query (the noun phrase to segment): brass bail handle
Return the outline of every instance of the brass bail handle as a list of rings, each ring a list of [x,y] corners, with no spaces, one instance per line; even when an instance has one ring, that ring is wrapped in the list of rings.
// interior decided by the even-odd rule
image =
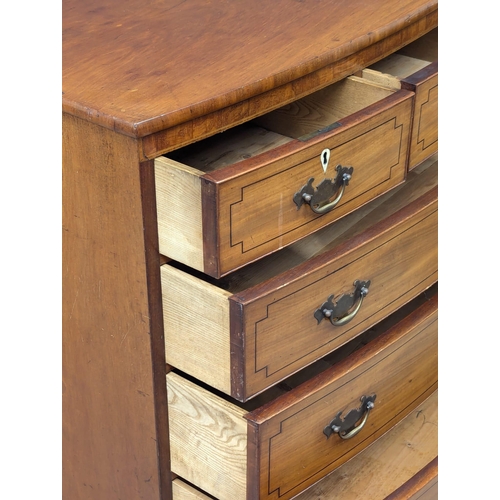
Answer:
[[[330,212],[339,203],[343,196],[345,189],[352,177],[353,173],[353,167],[345,167],[339,164],[334,168],[337,172],[335,179],[327,178],[323,179],[316,188],[313,187],[314,177],[310,178],[306,184],[299,191],[294,194],[293,200],[299,210],[303,204],[308,204],[313,212],[321,215]],[[325,149],[320,158],[325,172],[329,159],[329,150]]]
[[[341,439],[345,440],[350,439],[357,435],[364,427],[371,411],[374,407],[374,402],[376,397],[376,393],[370,396],[362,396],[360,399],[362,403],[360,407],[357,409],[350,410],[342,420],[341,416],[342,412],[339,412],[333,420],[325,428],[323,432],[328,438],[334,433],[337,433]],[[359,425],[355,426],[353,425],[359,421],[363,417]]]
[[[351,179],[351,175],[347,173],[343,173],[341,180],[341,186],[340,190],[337,195],[332,201],[328,202],[328,200],[319,202],[316,204],[311,202],[312,196],[308,194],[304,194],[304,200],[311,208],[314,213],[322,215],[327,213],[334,209],[336,205],[340,202],[344,194],[345,188],[348,184],[349,180]]]
[[[365,413],[363,419],[359,425],[349,432],[344,434],[345,433],[341,432],[339,427],[335,426],[331,429],[335,432],[337,432],[340,438],[345,440],[353,438],[355,436],[362,430],[368,419],[370,412],[374,407],[374,402],[367,403],[367,408]]]
[[[358,313],[362,307],[363,301],[369,291],[370,280],[365,281],[357,280],[354,283],[355,289],[352,294],[345,294],[339,297],[334,301],[334,295],[332,295],[315,311],[314,316],[318,320],[318,324],[325,318],[329,319],[332,325],[338,327],[343,326],[350,322]]]

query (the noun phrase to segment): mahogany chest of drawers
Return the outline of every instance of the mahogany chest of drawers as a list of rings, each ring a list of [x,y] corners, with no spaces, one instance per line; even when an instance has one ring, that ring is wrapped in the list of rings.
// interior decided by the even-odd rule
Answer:
[[[410,428],[405,418],[418,410],[435,416],[437,393],[437,2],[420,0],[231,2],[224,0],[81,2],[66,0],[63,5],[63,190],[64,194],[63,285],[63,492],[66,499],[252,500],[310,498],[319,480],[333,497],[361,498],[354,485],[341,490],[335,475],[344,467],[355,468],[367,453],[380,453],[389,461],[395,451],[377,452],[396,433]],[[367,498],[377,499],[420,490],[435,496],[437,436],[421,436],[421,462],[413,461],[404,479],[376,485]]]

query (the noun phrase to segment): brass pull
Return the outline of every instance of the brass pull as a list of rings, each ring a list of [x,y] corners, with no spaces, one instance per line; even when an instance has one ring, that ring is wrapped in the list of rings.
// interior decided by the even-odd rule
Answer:
[[[334,433],[338,433],[339,437],[344,440],[353,438],[355,436],[362,430],[366,423],[371,410],[374,408],[374,402],[376,398],[376,394],[369,396],[364,396],[360,397],[361,405],[359,408],[350,410],[342,420],[341,416],[342,412],[341,410],[332,421],[324,428],[323,433],[329,438]],[[363,415],[363,418],[358,426],[354,425],[360,420]]]
[[[324,214],[330,212],[340,201],[349,182],[352,177],[353,171],[353,167],[343,167],[339,165],[336,166],[337,175],[334,180],[327,178],[322,180],[315,190],[312,185],[314,178],[310,178],[307,183],[294,195],[293,199],[298,209],[305,203],[309,205],[314,213],[319,214]],[[333,200],[330,199],[336,194]]]
[[[356,280],[354,283],[355,289],[352,294],[343,294],[334,302],[334,295],[330,295],[327,300],[315,311],[314,316],[317,320],[319,324],[324,318],[328,318],[333,326],[343,326],[350,322],[357,314],[361,308],[364,298],[369,293],[370,280],[366,281]]]

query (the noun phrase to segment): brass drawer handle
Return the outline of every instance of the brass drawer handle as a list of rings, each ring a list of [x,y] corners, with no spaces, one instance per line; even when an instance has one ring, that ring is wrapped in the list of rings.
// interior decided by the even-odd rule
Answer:
[[[343,167],[338,164],[336,168],[337,174],[334,180],[327,178],[322,180],[315,190],[312,185],[314,178],[312,177],[308,180],[307,184],[302,187],[301,190],[294,194],[293,200],[297,207],[297,211],[305,203],[309,205],[314,213],[323,214],[330,212],[340,201],[349,182],[352,177],[353,171],[353,167]],[[337,193],[336,197],[330,201],[330,199]]]
[[[343,419],[341,417],[342,411],[338,412],[335,418],[324,428],[323,433],[329,438],[334,433],[338,433],[339,437],[344,440],[352,438],[358,434],[366,424],[370,412],[374,407],[374,402],[376,398],[376,394],[369,396],[364,396],[360,397],[361,405],[359,408],[350,410]],[[356,422],[360,420],[363,415],[363,418],[359,425],[355,426]]]
[[[364,298],[369,293],[370,280],[367,281],[357,280],[354,283],[355,289],[352,294],[344,294],[338,298],[335,302],[333,301],[334,295],[330,295],[327,300],[315,311],[314,316],[317,320],[319,324],[324,318],[328,318],[333,326],[343,326],[350,322],[357,314],[361,308]]]

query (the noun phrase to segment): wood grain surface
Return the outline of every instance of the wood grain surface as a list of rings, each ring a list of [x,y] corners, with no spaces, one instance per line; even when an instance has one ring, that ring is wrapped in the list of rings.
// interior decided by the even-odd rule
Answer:
[[[399,94],[388,97],[351,115],[346,115],[337,122],[339,126],[334,131],[317,136],[314,141],[302,143],[300,150],[295,143],[288,143],[272,160],[270,152],[264,154],[262,169],[253,169],[243,177],[231,179],[219,185],[218,210],[219,218],[218,225],[220,234],[218,250],[221,262],[218,273],[222,276],[233,270],[281,248],[339,219],[398,185],[404,180],[408,147],[412,101],[410,94]],[[330,212],[320,216],[304,204],[299,210],[292,198],[311,178],[315,179],[314,188],[325,178],[335,179],[337,165],[354,168],[352,177],[339,204]],[[330,149],[330,161],[325,173],[320,161],[321,152],[326,148]],[[334,117],[320,120],[323,127],[331,124]],[[300,124],[299,132],[311,129]],[[301,121],[287,117],[288,123]],[[364,88],[373,86],[362,84]]]
[[[438,151],[438,63],[437,61],[402,81],[402,87],[411,90],[415,92],[415,108],[413,116],[409,163],[409,169],[411,170],[424,160]]]
[[[434,283],[437,279],[437,203],[430,200],[422,201],[422,205],[411,218],[384,228],[376,227],[377,236],[364,238],[328,252],[283,276],[283,285],[269,282],[269,288],[259,296],[250,291],[246,298],[243,293],[230,299],[240,302],[244,310],[244,319],[240,331],[244,331],[246,336],[246,347],[244,355],[246,397],[254,394],[290,375],[305,365],[338,347],[390,314]],[[344,326],[335,327],[325,318],[319,325],[313,313],[333,294],[336,301],[343,294],[353,293],[355,280],[371,280],[370,291],[356,317]]]
[[[290,498],[359,452],[382,435],[425,399],[437,388],[437,295],[433,297],[374,340],[341,361],[287,392],[280,388],[271,391],[270,402],[248,414],[244,411],[254,404],[237,405],[173,372],[167,375],[169,402],[172,458],[172,468],[175,473],[221,500],[240,499]],[[344,441],[334,435],[328,440],[322,431],[338,411],[346,411],[359,405],[359,397],[377,393],[376,404],[365,427],[356,437]],[[247,419],[248,429],[240,424]],[[281,397],[273,398],[272,395],[281,393]]]
[[[70,115],[63,115],[63,328],[62,347],[63,369],[63,497],[70,499],[108,500],[114,498],[170,499],[170,488],[166,395],[164,384],[165,366],[159,301],[159,276],[152,282],[148,275],[152,266],[159,265],[156,238],[156,223],[150,212],[155,209],[147,174],[152,172],[152,165],[144,165],[145,170],[141,175],[136,141]],[[147,193],[150,205],[143,211],[143,198]],[[163,373],[161,386],[155,383],[159,373]],[[152,224],[144,226],[143,213]],[[156,294],[154,304],[149,294]]]
[[[408,165],[409,171],[438,151],[438,27],[399,51],[381,60],[362,72],[364,78],[384,84],[392,88],[402,88],[410,90],[415,93],[415,98],[409,160]]]
[[[437,455],[438,433],[438,392],[436,391],[406,417],[395,427],[362,452],[313,486],[297,496],[295,500],[331,500],[339,497],[345,500],[410,500],[412,492],[406,489],[409,485],[421,484],[428,480],[430,488],[424,493],[435,496],[417,497],[421,500],[437,500],[437,483],[432,483],[432,477],[436,471],[437,459],[432,459]],[[174,483],[174,500],[212,500],[213,497],[194,489],[178,478]],[[185,491],[195,496],[184,497]],[[402,493],[404,496],[390,496]]]
[[[328,226],[276,253],[268,256],[233,273],[219,280],[213,280],[217,285],[234,294],[239,294],[244,290],[252,288],[293,268],[316,256],[324,253],[344,243],[402,209],[422,196],[438,184],[438,161],[436,155],[408,174],[407,181],[394,189],[338,221],[333,225]]]
[[[172,471],[192,483],[215,496],[220,500],[246,500],[246,478],[247,426],[244,418],[245,410],[213,394],[171,371],[167,376],[170,440]]]
[[[199,273],[191,276],[192,270],[168,264],[161,267],[167,361],[173,365],[239,400],[244,401],[340,346],[398,308],[435,282],[437,278],[436,196],[437,162],[431,160],[411,173],[411,180],[351,215],[307,239],[220,280],[209,280]],[[318,325],[313,313],[332,294],[352,293],[354,279],[373,279],[372,289],[356,318],[344,327],[334,327],[327,320]],[[285,343],[281,332],[287,332]],[[212,370],[215,362],[220,369]]]
[[[292,82],[316,72],[343,59],[354,56],[348,68],[339,66],[337,80],[359,69],[360,57],[355,57],[364,50],[382,43],[377,52],[371,54],[372,62],[398,49],[437,25],[437,0],[379,0],[372,2],[361,0],[340,0],[321,9],[316,2],[269,2],[262,0],[243,2],[193,0],[187,1],[171,0],[167,2],[124,0],[118,9],[114,2],[66,0],[63,5],[63,105],[65,111],[131,136],[142,137],[223,109],[283,86],[285,91],[274,97],[276,107],[295,98]],[[256,115],[271,104],[265,100],[249,109],[248,103],[221,126],[227,127],[246,114]],[[307,85],[308,92],[326,84],[312,77]],[[211,122],[204,133],[213,133],[217,127]],[[300,84],[298,91],[305,91]]]
[[[438,500],[438,457],[436,457],[410,479],[399,488],[384,499],[385,500]]]
[[[166,359],[168,363],[211,385],[215,388],[229,394],[231,390],[231,374],[230,305],[229,298],[231,294],[211,284],[189,275],[169,265],[163,265],[161,269],[163,312],[164,318]]]
[[[346,500],[383,500],[406,482],[410,480],[438,455],[438,390],[404,419],[394,428],[361,453],[305,492],[297,496],[295,500],[329,500],[339,498]],[[429,500],[434,500],[438,497],[430,497]],[[407,500],[409,496],[402,496]]]
[[[322,133],[308,141],[296,140],[255,156],[253,134],[249,139],[248,147],[234,154],[233,134],[229,134],[225,150],[221,148],[224,133],[212,140],[174,155],[175,160],[164,157],[155,160],[159,215],[160,251],[189,266],[218,278],[289,244],[339,219],[403,182],[406,172],[413,98],[413,94],[406,91],[397,92],[351,77],[284,109],[265,115],[262,120],[267,128],[296,138],[314,130],[321,130],[335,122],[334,130]],[[325,178],[336,179],[338,165],[354,168],[352,178],[337,206],[330,212],[319,216],[306,203],[298,210],[293,197],[311,178],[315,179],[315,188]],[[325,170],[319,157],[326,147],[331,151],[331,160]],[[227,165],[228,158],[241,159],[241,154],[248,159]],[[203,241],[198,225],[203,218]],[[203,176],[204,182],[199,186],[196,175]],[[220,168],[214,169],[213,156]],[[209,170],[206,175],[200,168]],[[203,202],[200,206],[200,189]]]
[[[203,492],[193,487],[178,478],[173,481],[172,485],[173,493],[173,500],[213,500],[213,497],[210,497]]]
[[[339,363],[267,405],[245,416],[249,422],[249,442],[258,442],[258,448],[250,447],[248,456],[257,455],[257,461],[249,472],[254,474],[250,484],[260,483],[259,499],[287,499],[293,497],[359,452],[389,429],[437,389],[437,295],[427,302],[384,334]],[[358,407],[360,396],[377,394],[374,408],[368,418],[366,424],[356,436],[348,440],[342,440],[335,434],[327,439],[322,430],[340,410],[345,415],[349,410]],[[253,432],[258,433],[255,439],[250,438]]]
[[[437,62],[438,58],[438,29],[437,27],[394,53],[384,58],[372,65],[370,65],[370,69],[382,73],[392,75],[400,81],[419,71],[433,62]]]
[[[156,161],[154,169],[155,175],[156,196],[159,243],[159,250],[163,255],[175,260],[182,261],[196,269],[203,270],[204,266],[204,253],[202,194],[202,184],[200,172],[193,168],[170,159],[162,158]]]

